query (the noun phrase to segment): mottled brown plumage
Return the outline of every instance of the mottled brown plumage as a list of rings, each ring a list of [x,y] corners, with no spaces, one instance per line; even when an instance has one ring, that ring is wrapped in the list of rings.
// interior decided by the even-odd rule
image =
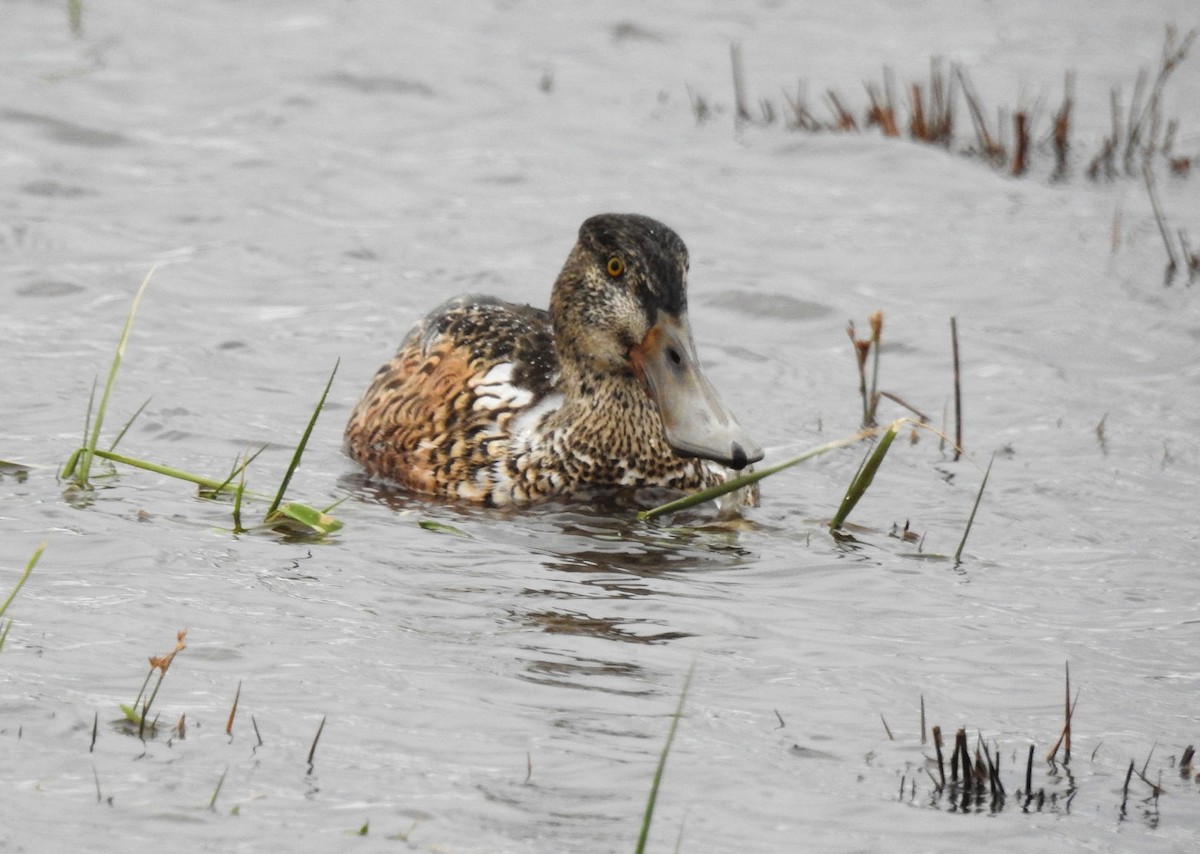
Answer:
[[[371,475],[423,493],[495,505],[530,502],[553,495],[568,496],[593,488],[654,486],[685,489],[721,483],[727,476],[726,465],[740,468],[761,457],[761,452],[739,427],[698,369],[686,317],[687,250],[676,234],[660,223],[642,216],[606,214],[587,219],[553,289],[550,312],[471,295],[449,301],[425,317],[405,339],[396,355],[381,368],[354,410],[346,429],[346,449]]]

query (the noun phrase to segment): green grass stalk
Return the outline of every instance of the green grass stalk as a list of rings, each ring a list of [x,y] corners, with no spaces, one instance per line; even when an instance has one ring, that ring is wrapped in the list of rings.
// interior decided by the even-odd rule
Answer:
[[[87,444],[89,431],[95,399],[97,381],[94,380],[89,396],[88,403],[85,413],[85,420],[80,445],[71,455],[64,466],[59,478],[64,480],[73,479],[81,457]]]
[[[234,524],[233,533],[238,534],[245,533],[247,529],[242,524],[241,510],[242,502],[245,491],[244,478],[239,484],[235,492],[232,514]]]
[[[208,809],[215,810],[215,805],[229,769],[228,765],[220,777],[210,799],[208,805]]]
[[[325,402],[340,364],[340,358],[336,363],[303,434],[275,497],[266,514],[268,520],[280,508],[284,495],[294,473],[299,466],[305,447]]]
[[[83,445],[83,451],[74,474],[74,484],[80,488],[87,488],[92,463],[95,456],[100,433],[109,400],[124,354],[141,299],[150,282],[155,270],[153,266],[142,282],[135,295],[120,337],[95,416],[90,422],[90,434]]]
[[[68,0],[67,5],[69,29],[72,35],[77,38],[81,37],[83,32],[83,0]]]
[[[971,529],[985,489],[995,456],[993,453],[983,477],[964,531],[953,558],[955,565],[958,566],[961,562],[961,556]]]
[[[97,450],[93,454],[99,458],[164,475],[177,479],[193,483],[216,494],[228,487],[228,479],[223,481],[187,472],[171,467],[107,451]]]
[[[686,676],[671,722],[667,737],[657,765],[648,797],[644,816],[635,852],[639,854],[644,854],[650,830],[658,793],[668,757],[682,713],[695,668],[694,661]]]
[[[854,477],[845,494],[836,513],[829,524],[830,530],[836,530],[842,527],[847,517],[870,486],[876,473],[893,441],[901,424],[910,421],[906,417],[892,422],[877,444],[875,449]]]
[[[150,668],[137,697],[132,705],[127,706],[123,704],[120,707],[127,720],[138,725],[140,738],[147,723],[148,712],[176,655],[186,647],[185,641],[187,628],[177,632],[177,642],[172,651],[161,657],[150,657]],[[150,680],[156,670],[159,670],[159,678],[149,698],[142,704],[142,700]],[[141,703],[141,710],[137,707]],[[155,724],[151,723],[152,729]]]
[[[253,463],[255,459],[265,451],[267,446],[265,444],[257,451],[234,466],[230,473],[225,480],[214,492],[214,495],[218,495],[228,487],[235,477],[241,476],[241,487],[244,487],[244,474],[249,465]]]
[[[43,542],[35,551],[28,561],[22,574],[13,589],[0,607],[0,617],[2,617],[32,572],[48,544],[48,542]]]
[[[109,452],[114,451],[121,440],[128,431],[134,422],[144,410],[152,398],[147,398],[128,420],[119,432],[109,447]]]
[[[857,433],[812,448],[797,456],[776,464],[731,479],[722,484],[691,494],[656,507],[638,512],[638,519],[644,521],[666,514],[689,508],[709,501],[759,481],[767,477],[811,459],[837,449],[850,446],[876,435],[878,431],[874,428],[866,428]]]

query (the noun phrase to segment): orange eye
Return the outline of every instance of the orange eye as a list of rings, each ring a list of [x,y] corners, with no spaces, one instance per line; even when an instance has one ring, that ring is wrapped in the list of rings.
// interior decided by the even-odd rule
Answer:
[[[621,275],[625,269],[625,265],[623,259],[619,256],[614,255],[607,261],[607,271],[609,275],[615,278]]]

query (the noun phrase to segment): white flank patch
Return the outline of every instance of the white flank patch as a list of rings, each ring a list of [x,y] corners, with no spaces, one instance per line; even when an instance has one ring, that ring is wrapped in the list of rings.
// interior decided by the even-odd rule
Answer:
[[[476,411],[492,411],[503,408],[518,409],[529,405],[533,398],[533,392],[512,384],[513,366],[509,363],[501,363],[490,369],[475,388],[476,397],[472,408]]]
[[[537,405],[518,414],[509,424],[509,434],[516,439],[528,439],[544,416],[560,408],[563,403],[563,395],[555,393],[546,396]]]

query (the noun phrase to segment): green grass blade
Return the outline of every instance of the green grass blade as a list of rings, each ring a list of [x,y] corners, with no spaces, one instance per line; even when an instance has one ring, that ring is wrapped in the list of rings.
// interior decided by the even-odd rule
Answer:
[[[68,0],[67,7],[69,28],[72,35],[77,38],[81,36],[83,32],[83,0]]]
[[[168,476],[177,479],[193,483],[210,490],[216,491],[225,487],[226,482],[163,465],[107,451],[97,450],[93,453],[99,458]]]
[[[420,528],[433,532],[452,535],[466,538],[470,538],[470,535],[458,528],[447,524],[431,520],[420,520],[418,524]]]
[[[836,513],[830,523],[830,530],[836,530],[841,527],[850,513],[872,483],[873,479],[900,427],[908,419],[899,419],[891,424],[880,439],[874,451],[860,469],[849,486]]]
[[[241,476],[242,484],[241,488],[244,492],[244,472],[252,462],[267,449],[267,445],[264,445],[257,451],[242,461],[236,464],[224,481],[214,491],[214,495],[218,495],[228,487],[235,477]]]
[[[128,420],[119,432],[109,447],[108,451],[114,451],[121,440],[128,431],[136,419],[144,410],[152,398],[147,398]]]
[[[351,496],[347,495],[338,499],[331,504],[321,509],[321,513],[329,513],[339,505],[347,500]]]
[[[82,488],[87,485],[92,462],[96,452],[99,437],[108,403],[123,357],[140,301],[151,280],[156,268],[152,267],[144,279],[135,295],[124,325],[95,416],[91,423],[91,433],[85,442],[83,450],[75,476],[75,483]]]
[[[212,794],[208,806],[208,810],[215,810],[215,805],[227,775],[229,767],[227,766],[220,777]]]
[[[24,584],[34,568],[48,544],[48,542],[43,542],[35,551],[27,563],[25,568],[21,576],[8,596],[0,607],[0,617],[4,614]]]
[[[244,482],[240,482],[236,490],[232,512],[234,526],[233,531],[236,534],[244,533],[247,529],[242,526],[241,509],[242,501],[245,490]]]
[[[644,854],[645,848],[648,838],[659,789],[669,753],[676,733],[695,668],[694,661],[686,676],[659,761],[654,775],[636,848],[636,854]]]
[[[60,474],[60,480],[73,480],[76,486],[81,488],[85,485],[75,476],[78,469],[79,462],[87,447],[95,398],[97,382],[94,378],[85,414],[85,421],[80,445],[67,460]]]
[[[853,435],[832,441],[812,448],[797,456],[776,464],[732,479],[722,484],[691,494],[656,507],[638,512],[638,520],[645,521],[664,514],[689,508],[707,502],[813,458],[837,449],[855,444],[877,434],[876,429],[865,429]]]
[[[985,489],[995,456],[994,452],[985,471],[963,534],[953,558],[955,565],[958,566],[961,562],[961,556],[971,529]]]
[[[288,502],[269,514],[263,523],[269,526],[282,526],[298,530],[303,533],[314,533],[320,535],[327,535],[335,532],[343,527],[343,523],[339,520],[307,505],[296,502]]]
[[[299,466],[305,447],[324,404],[340,364],[340,358],[335,364],[321,396],[296,449],[290,464],[281,483],[277,493],[266,514],[268,520],[277,509],[278,510],[283,500],[286,490],[295,471]]]

